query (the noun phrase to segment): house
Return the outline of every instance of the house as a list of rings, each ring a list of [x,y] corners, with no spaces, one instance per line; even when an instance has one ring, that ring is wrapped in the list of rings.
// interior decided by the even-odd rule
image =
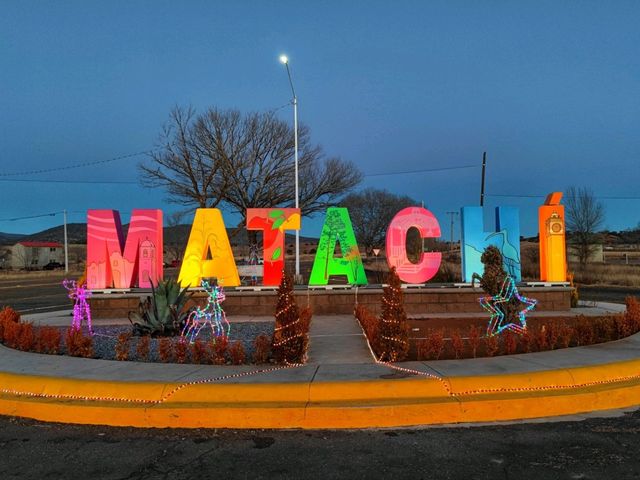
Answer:
[[[55,242],[25,241],[21,241],[11,247],[11,257],[10,264],[13,269],[41,269],[48,264],[54,262],[62,264],[64,261],[64,248],[62,244]]]

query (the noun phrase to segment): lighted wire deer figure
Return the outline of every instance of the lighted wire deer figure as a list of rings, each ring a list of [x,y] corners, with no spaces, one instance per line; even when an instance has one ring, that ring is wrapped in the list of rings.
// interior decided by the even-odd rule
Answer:
[[[86,289],[86,285],[84,280],[77,281],[64,279],[62,283],[65,289],[67,289],[69,298],[74,301],[72,327],[73,330],[81,330],[83,321],[86,319],[87,326],[90,334],[93,335],[90,306],[88,299],[91,295],[90,291]]]
[[[196,307],[196,309],[189,314],[180,337],[188,339],[192,344],[202,329],[208,326],[211,330],[213,337],[228,336],[230,330],[230,326],[225,313],[220,304],[225,300],[226,296],[222,288],[215,284],[211,286],[209,282],[202,280],[201,285],[208,295],[207,302],[204,308]]]

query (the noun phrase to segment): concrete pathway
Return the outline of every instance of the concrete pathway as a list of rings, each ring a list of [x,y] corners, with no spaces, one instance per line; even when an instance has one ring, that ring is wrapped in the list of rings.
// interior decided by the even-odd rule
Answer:
[[[369,364],[374,362],[361,327],[353,315],[333,315],[331,316],[314,316],[311,323],[310,332],[310,340],[308,356],[308,363],[313,364]]]

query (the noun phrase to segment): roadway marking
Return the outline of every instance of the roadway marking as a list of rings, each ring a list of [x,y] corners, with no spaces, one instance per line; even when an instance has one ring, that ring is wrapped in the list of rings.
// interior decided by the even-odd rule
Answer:
[[[21,288],[37,287],[44,286],[50,286],[59,285],[61,288],[63,283],[59,282],[56,282],[52,283],[30,284],[26,284],[24,285],[20,284],[9,286],[4,286],[0,287],[0,290],[10,289]]]
[[[33,308],[25,310],[21,310],[17,313],[25,313],[33,311],[43,310],[52,308],[56,308],[65,307],[69,308],[69,304],[65,304],[63,305],[55,305],[40,307]]]

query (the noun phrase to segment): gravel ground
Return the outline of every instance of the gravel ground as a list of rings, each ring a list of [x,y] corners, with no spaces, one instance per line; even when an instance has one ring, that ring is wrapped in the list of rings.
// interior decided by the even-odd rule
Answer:
[[[230,345],[238,340],[242,342],[245,350],[247,361],[251,360],[254,349],[253,342],[259,335],[264,334],[271,338],[274,327],[274,322],[243,322],[241,323],[232,323],[229,338]],[[115,359],[115,347],[118,335],[124,332],[131,332],[131,326],[96,326],[94,329],[93,346],[94,350],[94,358],[113,360]],[[149,361],[154,362],[159,362],[158,351],[159,338],[152,338],[150,344],[150,356]],[[132,337],[130,341],[129,360],[140,361],[137,356],[136,347],[140,337]],[[206,342],[211,338],[210,332],[203,329],[198,338]],[[61,328],[63,332],[62,350],[64,351],[64,333],[68,327]]]

